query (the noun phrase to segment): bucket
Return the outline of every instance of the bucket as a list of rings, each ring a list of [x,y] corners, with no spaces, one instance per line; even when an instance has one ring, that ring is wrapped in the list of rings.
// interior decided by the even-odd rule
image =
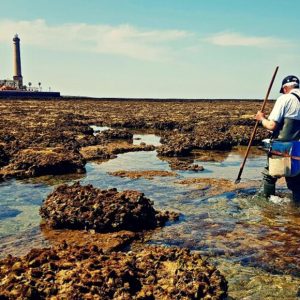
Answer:
[[[271,148],[269,152],[270,156],[269,159],[269,175],[276,177],[283,177],[281,176],[289,177],[297,176],[300,172],[300,142],[298,141],[285,142],[277,141],[273,141],[271,144]]]
[[[288,157],[273,156],[269,158],[269,174],[274,177],[280,177],[287,176],[287,177],[291,176],[291,159],[292,158]]]

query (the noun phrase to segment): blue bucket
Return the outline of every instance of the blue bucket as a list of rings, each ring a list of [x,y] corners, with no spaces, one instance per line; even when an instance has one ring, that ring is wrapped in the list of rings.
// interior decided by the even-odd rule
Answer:
[[[300,172],[300,141],[283,142],[279,141],[273,141],[271,145],[271,149],[270,153],[273,155],[276,155],[284,157],[291,157],[291,172],[290,177],[295,176],[299,174]]]

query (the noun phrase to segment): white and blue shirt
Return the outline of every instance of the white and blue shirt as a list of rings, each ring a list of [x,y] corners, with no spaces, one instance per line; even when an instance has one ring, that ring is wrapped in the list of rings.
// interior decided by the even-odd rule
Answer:
[[[296,89],[291,90],[289,94],[284,94],[279,97],[276,101],[272,111],[268,119],[276,122],[279,123],[283,122],[283,118],[288,118],[293,119],[300,120],[300,102],[296,96],[292,95],[292,93],[297,94],[300,98],[300,90],[295,88]]]

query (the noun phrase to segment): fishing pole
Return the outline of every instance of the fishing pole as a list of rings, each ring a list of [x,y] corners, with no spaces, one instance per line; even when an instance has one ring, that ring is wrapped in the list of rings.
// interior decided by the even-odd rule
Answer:
[[[244,158],[244,159],[240,167],[240,168],[235,184],[237,184],[240,182],[242,173],[245,165],[246,161],[256,133],[258,127],[259,121],[257,120],[248,145],[247,148]],[[275,70],[267,91],[267,93],[263,102],[261,109],[262,113],[264,111],[268,98],[272,87],[276,76],[279,68],[279,66],[277,66]]]

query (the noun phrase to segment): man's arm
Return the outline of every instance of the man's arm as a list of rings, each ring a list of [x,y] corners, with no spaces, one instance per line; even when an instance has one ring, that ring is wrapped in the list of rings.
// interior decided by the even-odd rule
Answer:
[[[277,122],[273,121],[274,120],[269,120],[265,118],[265,114],[263,112],[259,111],[258,111],[255,117],[256,120],[260,121],[263,126],[264,127],[269,130],[274,131],[277,127]]]

